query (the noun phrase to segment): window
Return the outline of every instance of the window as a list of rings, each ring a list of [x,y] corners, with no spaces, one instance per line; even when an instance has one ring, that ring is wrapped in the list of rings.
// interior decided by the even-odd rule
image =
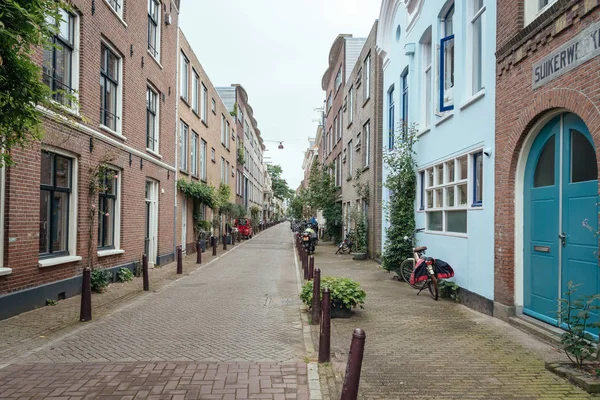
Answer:
[[[158,59],[160,51],[160,14],[161,16],[160,7],[160,2],[157,0],[148,0],[148,51],[154,58]]]
[[[394,149],[395,131],[395,113],[394,94],[395,90],[393,84],[388,91],[388,149]]]
[[[199,77],[195,70],[192,69],[193,74],[192,87],[192,108],[195,113],[198,114],[199,110],[199,98],[198,94],[199,86]]]
[[[524,0],[525,25],[527,25],[544,13],[549,8],[558,0]]]
[[[98,234],[97,247],[100,249],[115,249],[115,235],[120,234],[116,228],[115,223],[117,219],[117,200],[119,191],[118,188],[118,171],[110,169],[105,169],[99,178],[98,203]]]
[[[442,37],[440,41],[440,68],[439,72],[440,80],[440,111],[444,111],[453,110],[454,69],[454,36],[453,27],[454,5],[452,5],[447,12],[442,22]]]
[[[368,121],[363,127],[363,138],[364,144],[362,145],[363,161],[363,165],[364,167],[368,167],[370,162],[370,121]]]
[[[338,127],[337,138],[338,142],[342,137],[343,127],[343,114],[341,106],[340,109],[338,111]]]
[[[420,192],[419,197],[420,195],[419,210],[421,210],[421,211],[425,209],[425,200],[424,196],[425,194],[425,171],[420,171],[419,173],[420,187]]]
[[[101,95],[101,105],[100,120],[101,124],[116,132],[120,131],[120,125],[118,121],[120,118],[120,93],[118,93],[120,89],[120,58],[110,49],[103,43],[101,47],[101,75],[100,79]]]
[[[443,162],[420,172],[421,180],[421,206],[426,212],[426,222],[427,230],[432,231],[467,234],[467,217],[469,180],[472,187],[473,199],[479,199],[480,203],[473,206],[482,206],[482,153],[478,152],[471,155],[466,155]],[[469,162],[473,165],[473,174],[469,177]]]
[[[121,0],[107,0],[109,4],[112,8],[118,15],[118,16],[122,18],[123,13],[122,12],[122,4]]]
[[[328,114],[332,106],[332,94],[330,93],[327,100],[327,114]]]
[[[69,255],[70,214],[72,214],[71,205],[73,166],[73,159],[57,154],[43,151],[41,158],[40,212],[39,255],[43,257]]]
[[[211,161],[216,162],[215,151],[215,149],[213,148],[211,148]]]
[[[226,141],[228,137],[226,129],[226,119],[224,115],[222,113],[221,128],[221,142],[224,146],[226,142]]]
[[[207,145],[206,141],[202,140],[201,139],[200,156],[200,177],[201,179],[206,181],[207,177],[207,164],[206,166],[207,160]]]
[[[226,162],[225,177],[225,183],[228,184],[229,184],[229,175],[230,165],[229,161]]]
[[[352,140],[348,142],[347,154],[348,160],[347,159],[348,165],[348,179],[352,178],[353,161],[353,157],[354,149],[352,144]]]
[[[485,7],[482,0],[471,0],[470,41],[470,51],[469,53],[472,71],[471,90],[472,95],[483,89],[482,75],[483,71],[482,66],[482,51],[483,29],[483,22]]]
[[[339,67],[335,80],[335,91],[337,94],[337,92],[341,85],[342,81],[342,68],[340,65],[340,69]]]
[[[212,104],[211,106],[212,112],[216,114],[216,102],[214,98],[210,99],[212,100]]]
[[[181,56],[181,69],[180,73],[181,77],[181,96],[186,102],[189,101],[189,62],[186,56],[185,56],[182,51]]]
[[[353,119],[353,112],[354,94],[352,86],[349,91],[348,98],[348,123],[349,125],[352,123]]]
[[[225,164],[225,160],[222,156],[221,159],[221,173],[220,178],[221,176],[220,182],[223,183],[225,182],[226,173]]]
[[[187,124],[180,120],[180,158],[181,156],[180,163],[180,169],[187,172],[188,166],[188,132],[189,128]]]
[[[198,146],[199,138],[198,134],[192,131],[193,135],[192,134],[191,155],[191,174],[195,176],[199,175],[198,174]]]
[[[158,153],[158,138],[159,134],[158,111],[158,94],[149,87],[147,87],[146,97],[147,107],[147,136],[146,143],[147,149]]]
[[[370,53],[365,60],[364,63],[364,69],[363,67],[364,75],[364,96],[365,102],[370,96],[370,84],[371,66],[370,68],[371,62],[371,58]]]
[[[428,128],[431,124],[432,106],[432,57],[431,40],[430,33],[426,40],[421,45],[422,49],[423,67],[423,89],[424,93],[423,98],[424,103],[423,112],[423,117],[422,119],[424,128]]]
[[[231,132],[230,123],[228,122],[226,123],[226,127],[225,144],[227,149],[230,149],[230,136],[231,138],[230,130]]]
[[[333,139],[332,132],[332,128],[330,127],[328,131],[328,142],[329,140],[328,147],[328,153],[329,155],[332,151],[334,142]]]
[[[66,11],[60,9],[61,21],[56,21],[57,28],[57,33],[52,39],[52,46],[43,50],[43,82],[53,91],[52,96],[53,100],[69,108],[73,106],[70,95],[74,95],[75,85],[74,75],[76,74],[78,67],[76,58],[75,41],[75,17]]]
[[[409,122],[409,118],[408,109],[409,105],[408,76],[408,67],[403,73],[401,77],[402,83],[402,117],[401,115],[402,123],[402,139],[405,140],[408,133],[409,127],[410,129]]]

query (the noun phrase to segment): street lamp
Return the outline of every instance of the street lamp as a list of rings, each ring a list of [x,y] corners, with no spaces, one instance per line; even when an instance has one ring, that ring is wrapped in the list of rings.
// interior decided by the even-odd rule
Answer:
[[[283,148],[284,150],[283,141],[266,140],[263,141],[266,142],[270,142],[279,143],[278,148],[278,149],[282,150]]]

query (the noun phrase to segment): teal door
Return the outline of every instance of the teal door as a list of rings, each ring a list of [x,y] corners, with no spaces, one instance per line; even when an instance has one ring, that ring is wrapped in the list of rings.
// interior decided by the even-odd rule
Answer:
[[[541,131],[533,143],[526,165],[524,199],[524,313],[554,325],[558,324],[558,299],[566,290],[568,280],[580,285],[578,295],[599,293],[598,240],[594,235],[598,226],[598,176],[595,149],[590,134],[582,120],[574,114],[566,113],[551,120]]]

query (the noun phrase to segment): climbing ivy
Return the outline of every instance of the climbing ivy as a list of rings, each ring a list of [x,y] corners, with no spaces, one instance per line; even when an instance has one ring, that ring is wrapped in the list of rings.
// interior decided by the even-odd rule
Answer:
[[[405,235],[410,237],[415,228],[415,208],[417,179],[414,146],[416,142],[416,129],[414,125],[401,130],[394,141],[398,145],[392,149],[385,149],[383,159],[388,171],[388,176],[383,186],[389,190],[389,201],[383,206],[387,220],[386,237],[383,256],[383,267],[389,271],[397,271],[403,260],[412,256],[411,242],[404,240]]]
[[[219,206],[219,199],[216,191],[214,187],[206,184],[202,182],[198,182],[188,181],[182,178],[177,181],[177,187],[180,191],[186,195],[198,200],[201,203],[206,205],[210,208],[214,209]]]

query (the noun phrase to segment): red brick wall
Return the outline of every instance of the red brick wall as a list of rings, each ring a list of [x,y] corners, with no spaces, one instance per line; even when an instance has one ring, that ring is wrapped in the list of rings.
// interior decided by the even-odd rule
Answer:
[[[124,20],[127,26],[113,13],[105,1],[96,1],[93,16],[91,4],[85,0],[74,0],[73,5],[78,10],[80,31],[79,46],[79,94],[81,118],[75,118],[75,123],[63,124],[44,118],[46,133],[41,145],[36,143],[29,148],[14,151],[16,166],[7,169],[5,223],[5,245],[4,266],[13,269],[12,275],[0,277],[0,294],[79,275],[88,262],[97,267],[109,267],[140,260],[144,248],[145,208],[145,182],[148,177],[159,182],[158,256],[173,252],[174,174],[159,164],[173,165],[175,158],[175,104],[178,9],[166,0],[162,2],[161,45],[161,66],[147,53],[147,2],[124,0]],[[84,257],[82,261],[45,268],[38,268],[40,194],[40,146],[51,146],[71,152],[78,159],[77,232],[68,232],[77,235],[76,255]],[[110,163],[123,170],[118,179],[121,185],[121,248],[124,254],[98,258],[96,254],[97,226],[92,227],[92,258],[88,261],[89,213],[92,204],[97,204],[97,199],[89,199],[90,169],[97,165],[105,154],[113,154],[114,160]],[[122,131],[124,139],[99,129],[100,89],[99,85],[101,44],[103,40],[118,50],[122,58]],[[160,130],[159,157],[146,151],[146,88],[149,82],[160,91]],[[102,134],[106,139],[93,138],[93,151],[90,151],[90,132],[78,127],[78,123]],[[139,155],[131,155],[132,162],[129,166],[130,151],[121,146],[126,146],[147,155],[141,166]],[[164,25],[165,11],[172,15],[172,25]],[[119,146],[110,145],[109,140],[117,140]]]
[[[522,1],[498,2],[498,23],[496,143],[495,280],[495,301],[507,305],[514,305],[514,253],[515,229],[523,229],[515,226],[515,190],[522,190],[515,187],[515,177],[519,154],[527,133],[539,118],[552,109],[561,108],[575,113],[583,119],[595,141],[598,160],[600,160],[600,81],[600,57],[596,57],[554,80],[536,89],[532,89],[532,66],[544,56],[550,53],[575,36],[592,23],[600,19],[600,0],[563,1],[559,0],[547,15],[542,16],[543,21],[537,21],[522,31]]]

